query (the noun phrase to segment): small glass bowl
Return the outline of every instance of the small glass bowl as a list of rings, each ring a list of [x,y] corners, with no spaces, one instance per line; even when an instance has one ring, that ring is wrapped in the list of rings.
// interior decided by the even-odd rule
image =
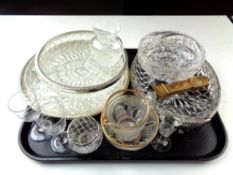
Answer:
[[[151,142],[148,142],[156,131],[158,127],[158,117],[155,113],[151,108],[149,101],[146,96],[139,92],[134,90],[121,90],[111,95],[106,104],[101,116],[101,123],[104,133],[106,137],[109,141],[111,143],[118,148],[125,150],[137,150],[142,148]]]
[[[105,122],[102,124],[107,125],[114,131],[114,132],[119,141],[127,143],[134,142],[138,140],[140,136],[140,134],[147,121],[149,114],[150,107],[148,99],[141,93],[137,91],[126,89],[128,90],[122,90],[118,91],[111,96],[108,100],[106,104],[105,109],[103,113],[103,117]]]
[[[99,123],[92,117],[79,117],[79,118],[72,120],[72,121],[69,125],[67,132],[68,136],[68,140],[70,148],[74,151],[80,154],[89,154],[93,152],[98,149],[101,144],[103,139],[103,135],[101,127]]]
[[[101,117],[101,123],[104,134],[106,138],[111,144],[117,148],[122,150],[133,151],[137,151],[144,148],[148,145],[149,145],[152,140],[156,137],[157,137],[159,125],[159,117],[153,108],[150,108],[149,116],[146,124],[143,128],[137,141],[133,143],[126,143],[119,140],[116,136],[113,130],[108,125],[104,125],[104,121],[105,122],[103,117]]]

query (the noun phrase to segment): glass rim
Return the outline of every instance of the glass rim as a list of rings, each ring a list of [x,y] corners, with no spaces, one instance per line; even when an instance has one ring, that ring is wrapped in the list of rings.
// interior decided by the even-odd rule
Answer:
[[[66,112],[64,106],[61,102],[57,101],[54,101],[50,102],[46,102],[41,105],[40,106],[40,116],[43,115],[41,116],[46,116],[50,118],[55,118],[59,120],[52,125],[55,126],[59,124],[61,122],[65,120],[66,120],[67,116],[66,118]],[[63,113],[59,116],[55,116],[49,115],[45,113],[42,112],[42,108],[47,105],[49,104],[58,104],[59,108],[60,110],[61,108],[61,113]]]
[[[26,108],[21,110],[17,110],[13,109],[10,103],[11,103],[15,96],[16,97],[18,95],[20,95],[22,99],[23,102],[24,100],[27,105],[28,106],[32,108],[32,106],[33,106],[37,103],[37,99],[35,93],[31,91],[27,90],[28,91],[18,91],[13,94],[13,96],[12,94],[8,100],[7,106],[9,111],[14,112],[24,112]],[[25,92],[28,93],[32,94],[31,95],[30,97],[33,97],[33,101],[30,105],[28,104],[25,96]]]

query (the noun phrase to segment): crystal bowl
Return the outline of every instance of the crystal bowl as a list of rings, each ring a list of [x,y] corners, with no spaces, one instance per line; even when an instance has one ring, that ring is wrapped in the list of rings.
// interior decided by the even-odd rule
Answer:
[[[193,127],[198,126],[210,121],[216,112],[219,104],[221,94],[221,90],[218,78],[214,70],[210,64],[206,60],[203,64],[200,69],[194,76],[207,76],[209,79],[209,87],[205,90],[197,90],[189,92],[185,92],[181,94],[175,94],[169,97],[162,99],[157,99],[156,95],[150,87],[151,81],[150,75],[148,75],[146,71],[142,68],[138,61],[138,58],[136,57],[133,62],[131,66],[131,85],[133,88],[145,93],[152,101],[153,105],[157,110],[160,116],[167,112],[174,113],[175,115],[179,114],[184,116],[185,120],[183,124],[184,127]],[[154,79],[153,84],[159,84],[162,82]]]
[[[142,38],[139,44],[138,51],[138,60],[145,71],[150,75],[152,79],[155,79],[169,83],[183,80],[196,74],[200,69],[205,60],[205,51],[203,48],[196,40],[189,36],[181,33],[170,31],[166,31],[162,32],[154,32],[149,34]]]

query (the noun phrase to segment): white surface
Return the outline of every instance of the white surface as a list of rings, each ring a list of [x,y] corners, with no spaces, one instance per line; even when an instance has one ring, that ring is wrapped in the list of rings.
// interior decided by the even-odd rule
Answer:
[[[227,18],[223,16],[176,17],[166,16],[150,17],[142,16],[144,17],[135,16],[127,17],[120,16],[116,17],[112,16],[104,17],[106,16],[49,16],[0,16],[0,78],[1,82],[0,91],[0,113],[1,117],[0,136],[1,134],[0,155],[0,173],[35,174],[45,175],[53,173],[57,175],[67,173],[79,175],[84,174],[92,174],[96,173],[101,174],[144,174],[150,173],[165,174],[190,174],[224,174],[228,171],[233,170],[232,166],[233,158],[232,142],[233,126],[233,77],[233,26]],[[60,164],[42,164],[31,160],[24,155],[20,150],[17,143],[17,133],[21,122],[13,114],[8,111],[6,106],[9,96],[17,90],[19,74],[24,64],[40,47],[43,43],[53,36],[66,31],[75,30],[91,29],[91,25],[95,22],[100,20],[110,20],[119,23],[122,27],[121,35],[125,47],[132,48],[137,47],[140,39],[147,33],[157,30],[174,30],[183,32],[192,36],[198,40],[204,47],[207,53],[207,59],[215,69],[219,77],[222,89],[222,96],[219,111],[228,132],[229,142],[226,152],[219,158],[213,161],[208,162],[196,163],[124,163],[119,164],[115,163],[82,164],[78,163]]]

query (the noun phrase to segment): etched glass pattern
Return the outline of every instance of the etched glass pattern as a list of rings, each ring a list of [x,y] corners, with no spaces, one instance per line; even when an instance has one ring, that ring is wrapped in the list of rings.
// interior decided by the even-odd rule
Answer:
[[[99,123],[92,117],[81,117],[77,119],[74,119],[70,124],[68,128],[68,138],[69,144],[72,150],[73,150],[80,154],[88,154],[95,151],[101,144],[103,139],[103,135],[101,127]]]

